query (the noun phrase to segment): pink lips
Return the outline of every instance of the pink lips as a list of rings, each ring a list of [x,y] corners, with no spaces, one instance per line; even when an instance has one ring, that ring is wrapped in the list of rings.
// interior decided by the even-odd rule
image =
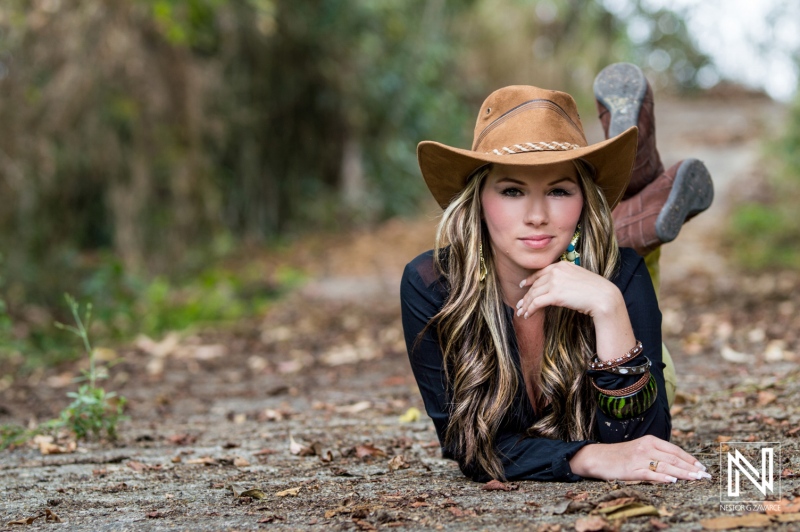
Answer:
[[[536,236],[526,237],[519,239],[528,247],[534,249],[541,249],[545,247],[552,241],[554,237],[547,235],[538,235]]]

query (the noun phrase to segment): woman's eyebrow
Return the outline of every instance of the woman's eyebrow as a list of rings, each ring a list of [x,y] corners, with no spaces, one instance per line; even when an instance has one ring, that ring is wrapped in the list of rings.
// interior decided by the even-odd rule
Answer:
[[[498,178],[497,183],[508,182],[515,184],[522,185],[526,185],[525,181],[518,180],[511,177],[503,177],[499,179]]]
[[[552,186],[563,181],[569,181],[574,184],[578,183],[577,182],[575,178],[569,176],[566,176],[558,178],[550,183],[549,182],[547,186]]]

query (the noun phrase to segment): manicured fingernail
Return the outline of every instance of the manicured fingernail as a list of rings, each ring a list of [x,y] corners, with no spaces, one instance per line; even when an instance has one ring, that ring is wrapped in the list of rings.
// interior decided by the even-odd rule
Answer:
[[[701,479],[703,478],[710,479],[713,477],[710,474],[703,471],[704,472],[698,472],[698,478]]]
[[[520,308],[517,312],[516,314],[517,316],[521,316],[523,313],[523,309]]]
[[[526,283],[526,280],[522,280],[519,286],[520,286],[520,288],[524,287]]]
[[[523,300],[521,298],[516,305],[517,310],[518,309],[521,308],[523,304]]]
[[[677,482],[677,479],[678,478],[667,475],[666,474],[666,479],[668,482],[675,483]]]
[[[526,312],[523,317],[525,318],[523,319],[527,319],[529,316],[530,315]]]
[[[698,461],[697,460],[694,464],[695,466],[700,468],[704,471],[706,471],[707,470],[706,466],[701,463]]]

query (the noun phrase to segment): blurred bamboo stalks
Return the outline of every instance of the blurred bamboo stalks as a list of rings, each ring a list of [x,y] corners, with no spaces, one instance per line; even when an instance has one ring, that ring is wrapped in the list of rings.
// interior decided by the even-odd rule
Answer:
[[[190,270],[203,264],[217,241],[261,241],[314,228],[331,229],[415,211],[426,193],[414,159],[416,142],[428,138],[466,146],[473,124],[472,108],[488,91],[506,83],[531,83],[588,93],[595,70],[632,52],[624,24],[608,13],[600,2],[489,0],[301,0],[3,0],[0,7],[0,245],[11,293],[9,307],[31,299],[58,303],[67,283],[82,280],[64,273],[94,266],[93,254],[112,253],[127,271],[149,274]]]

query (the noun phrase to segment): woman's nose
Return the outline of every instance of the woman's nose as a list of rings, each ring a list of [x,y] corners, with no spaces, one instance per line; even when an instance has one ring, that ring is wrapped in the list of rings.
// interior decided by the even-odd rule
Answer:
[[[548,216],[547,207],[544,201],[532,198],[527,207],[525,214],[525,223],[533,225],[539,225],[546,224],[548,220]]]

